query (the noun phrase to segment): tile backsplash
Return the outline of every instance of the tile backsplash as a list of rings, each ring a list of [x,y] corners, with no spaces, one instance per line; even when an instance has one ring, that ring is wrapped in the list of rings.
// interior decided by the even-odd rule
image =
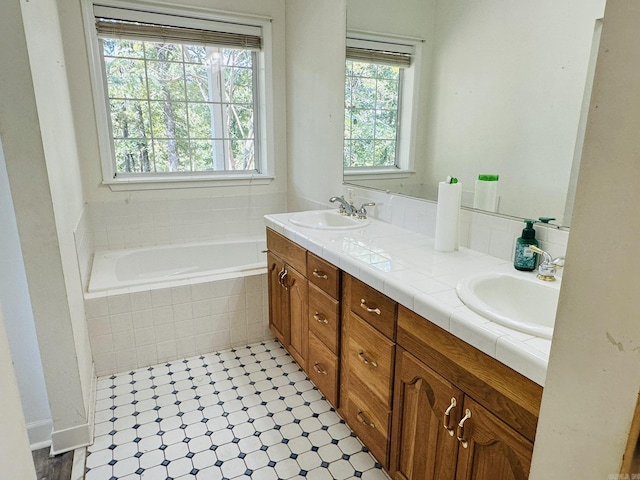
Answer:
[[[344,197],[353,196],[354,204],[359,205],[366,202],[375,202],[376,206],[367,208],[369,216],[434,238],[437,205],[433,202],[367,189],[344,185]],[[459,242],[462,246],[506,260],[512,260],[516,241],[524,227],[522,220],[488,214],[462,208],[460,218]],[[537,224],[534,227],[541,247],[554,257],[565,256],[569,230]]]

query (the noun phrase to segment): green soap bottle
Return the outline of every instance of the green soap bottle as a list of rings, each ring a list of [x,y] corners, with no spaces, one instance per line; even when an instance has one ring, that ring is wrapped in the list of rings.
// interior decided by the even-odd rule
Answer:
[[[535,231],[532,227],[536,220],[525,219],[526,226],[522,232],[522,236],[517,239],[516,242],[514,260],[514,265],[515,269],[523,271],[532,271],[536,268],[537,254],[528,247],[531,245],[538,246],[538,242],[535,238]]]

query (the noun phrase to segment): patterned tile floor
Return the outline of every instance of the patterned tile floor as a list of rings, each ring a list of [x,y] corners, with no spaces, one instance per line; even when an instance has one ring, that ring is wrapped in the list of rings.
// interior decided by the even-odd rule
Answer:
[[[388,476],[322,395],[278,342],[271,341],[164,364],[98,379],[94,444],[88,448],[85,480],[214,480],[251,478],[260,480],[283,479],[350,479],[387,480]]]

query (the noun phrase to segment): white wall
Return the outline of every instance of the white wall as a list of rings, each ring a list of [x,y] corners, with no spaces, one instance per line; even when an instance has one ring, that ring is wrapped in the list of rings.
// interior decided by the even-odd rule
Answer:
[[[24,18],[20,2],[1,2],[0,29],[1,43],[12,48],[3,48],[0,53],[2,63],[12,67],[0,69],[0,83],[2,90],[2,107],[0,111],[0,133],[2,137],[7,170],[21,244],[50,406],[54,424],[53,451],[70,448],[90,440],[89,409],[92,377],[90,355],[84,317],[78,270],[73,245],[72,224],[81,208],[81,191],[74,171],[64,172],[68,168],[73,169],[73,158],[67,158],[74,148],[65,97],[64,59],[61,55],[58,26],[49,2],[21,2],[26,12]],[[38,31],[36,42],[27,46],[25,28]],[[29,49],[34,57],[36,72],[32,76]]]
[[[564,278],[534,452],[531,480],[565,478],[605,479],[617,477],[635,408],[640,382],[640,303],[636,244],[639,235],[640,167],[638,156],[640,149],[640,8],[636,1],[620,0],[607,3],[578,185]]]
[[[21,407],[19,394],[14,371],[9,352],[9,344],[0,305],[0,377],[1,381],[0,396],[0,433],[0,465],[2,465],[2,474],[6,478],[25,480],[36,480],[36,474],[31,454],[23,412]]]
[[[328,198],[342,191],[342,164],[344,117],[345,19],[345,0],[315,1],[311,0],[286,0],[287,69],[287,129],[289,166],[288,201],[289,210],[315,208],[328,203]]]
[[[34,449],[44,446],[50,441],[52,422],[38,344],[22,255],[2,146],[0,141],[0,243],[1,247],[0,252],[0,301],[4,315],[7,335],[11,349],[11,354],[15,368],[25,420],[28,424],[29,440]]]

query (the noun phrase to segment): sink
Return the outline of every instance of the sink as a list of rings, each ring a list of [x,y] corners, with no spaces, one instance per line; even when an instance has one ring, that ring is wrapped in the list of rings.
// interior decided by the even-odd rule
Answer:
[[[341,230],[363,228],[369,224],[369,219],[359,219],[355,217],[344,216],[334,211],[313,211],[309,212],[302,212],[295,214],[289,218],[290,222],[296,225],[308,228],[334,230]]]
[[[487,273],[473,276],[467,278],[457,285],[456,290],[461,301],[469,308],[487,319],[515,330],[548,339],[552,339],[560,287],[559,282],[549,283],[544,282],[533,277],[501,273]]]

